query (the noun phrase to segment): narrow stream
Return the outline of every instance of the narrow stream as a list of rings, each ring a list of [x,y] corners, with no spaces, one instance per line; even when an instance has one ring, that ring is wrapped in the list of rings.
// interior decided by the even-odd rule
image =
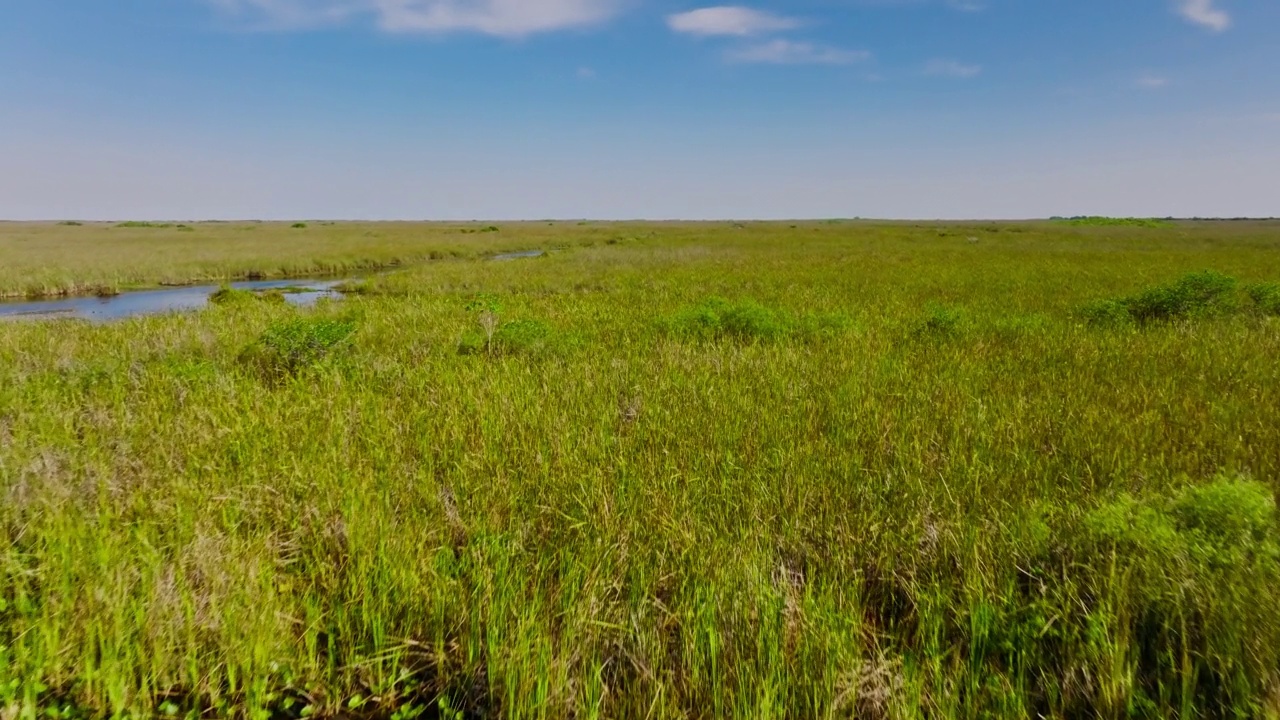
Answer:
[[[0,301],[0,320],[64,318],[75,318],[98,322],[103,322],[139,316],[200,309],[209,305],[209,296],[219,289],[221,285],[199,285],[126,292],[115,296],[103,297],[69,297],[56,299],[30,301],[24,300]],[[300,306],[312,305],[322,298],[340,298],[342,294],[335,289],[345,279],[295,279],[293,280],[247,281],[229,283],[232,288],[252,291],[285,290],[284,297],[287,302]]]
[[[125,292],[108,297],[78,296],[44,300],[0,300],[0,320],[75,318],[98,322],[104,322],[140,316],[201,309],[208,305],[210,296],[222,285],[197,285]],[[231,288],[253,291],[284,290],[285,301],[298,306],[309,306],[324,298],[341,298],[343,294],[335,288],[351,278],[328,278],[229,282]],[[491,260],[505,261],[545,256],[543,249],[497,254]]]
[[[503,253],[492,256],[492,260],[497,261],[507,261],[520,259],[542,257],[546,252],[542,250],[531,250],[525,251]]]

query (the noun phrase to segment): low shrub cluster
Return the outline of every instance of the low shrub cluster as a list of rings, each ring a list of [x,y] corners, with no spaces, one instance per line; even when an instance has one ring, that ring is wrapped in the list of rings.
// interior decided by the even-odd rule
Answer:
[[[497,295],[483,293],[474,296],[466,302],[466,309],[473,314],[474,324],[464,332],[458,342],[458,353],[462,355],[481,355],[496,356],[532,353],[547,349],[554,333],[551,325],[540,320],[528,318],[502,320],[504,309]]]
[[[1163,228],[1172,227],[1174,223],[1171,219],[1145,218],[1122,218],[1098,216],[1079,216],[1067,218],[1052,218],[1056,222],[1076,226]]]
[[[533,353],[547,348],[553,334],[551,325],[536,319],[519,319],[507,321],[499,321],[495,316],[492,321],[483,318],[478,322],[479,327],[469,330],[463,334],[458,343],[458,353],[464,355],[487,355],[494,356]]]
[[[118,228],[135,229],[166,229],[175,227],[174,223],[161,223],[145,221],[124,221],[116,224],[114,227]]]
[[[349,320],[322,318],[295,318],[272,325],[251,344],[243,350],[239,357],[241,364],[269,379],[280,379],[299,375],[304,371],[321,364],[349,345],[356,328],[355,322]]]
[[[1081,313],[1090,324],[1099,325],[1134,322],[1140,324],[1225,314],[1239,308],[1236,294],[1237,282],[1235,278],[1210,270],[1187,274],[1170,284],[1150,288],[1135,295],[1122,298],[1098,301],[1084,307]]]
[[[1264,483],[1224,476],[1206,484],[1190,486],[1169,496],[1135,497],[1126,494],[1087,513],[1070,565],[1069,580],[1083,587],[1108,588],[1108,595],[1093,597],[1088,619],[1112,634],[1112,646],[1101,649],[1129,668],[1131,683],[1123,690],[1131,707],[1136,699],[1163,705],[1175,691],[1201,707],[1244,707],[1267,692],[1266,684],[1280,661],[1276,628],[1270,620],[1280,588],[1280,534],[1273,491]],[[1124,634],[1113,633],[1117,626],[1129,626]],[[1095,698],[1094,707],[1106,704]],[[1170,650],[1181,647],[1181,655]]]
[[[964,313],[958,309],[940,305],[932,304],[927,306],[925,314],[913,330],[912,335],[917,338],[933,338],[944,339],[959,336],[962,332],[966,319]]]
[[[1267,315],[1280,316],[1280,283],[1263,283],[1249,286],[1246,291],[1258,311]]]

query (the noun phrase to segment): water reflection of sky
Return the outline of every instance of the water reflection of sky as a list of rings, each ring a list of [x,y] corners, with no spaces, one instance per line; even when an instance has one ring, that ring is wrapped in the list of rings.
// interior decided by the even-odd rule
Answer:
[[[52,300],[0,302],[0,318],[21,318],[70,317],[98,321],[108,321],[137,316],[200,309],[208,304],[210,295],[220,288],[217,284],[128,292],[112,297],[71,297]],[[256,291],[291,288],[302,288],[308,291],[284,294],[287,302],[301,306],[310,305],[325,297],[341,297],[334,288],[342,281],[334,280],[275,280],[271,281],[249,281],[230,283],[232,288]]]

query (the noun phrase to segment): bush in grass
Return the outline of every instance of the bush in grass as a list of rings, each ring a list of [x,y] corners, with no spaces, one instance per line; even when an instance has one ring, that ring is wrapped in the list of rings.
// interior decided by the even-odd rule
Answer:
[[[917,337],[930,337],[943,339],[956,337],[962,333],[965,320],[963,312],[958,309],[939,305],[929,305],[924,316],[917,326],[913,333]]]
[[[1246,292],[1254,304],[1255,308],[1264,314],[1280,316],[1280,283],[1265,283],[1253,285],[1247,288]]]
[[[1230,310],[1235,306],[1234,292],[1237,284],[1235,278],[1213,271],[1203,271],[1188,274],[1169,285],[1152,288],[1122,301],[1133,318],[1139,322],[1163,321],[1193,316],[1209,315]]]
[[[745,301],[735,304],[724,306],[717,311],[720,331],[729,336],[740,339],[755,339],[772,340],[787,334],[789,329],[787,319],[777,312],[753,301]]]
[[[1124,302],[1117,300],[1100,300],[1088,304],[1081,308],[1080,315],[1088,324],[1096,326],[1118,326],[1132,324],[1135,320]]]
[[[1237,281],[1232,277],[1210,270],[1187,274],[1171,284],[1150,288],[1135,295],[1118,299],[1097,301],[1082,308],[1081,314],[1091,325],[1115,325],[1129,322],[1148,323],[1223,314],[1238,308],[1236,296]]]
[[[547,348],[553,334],[551,326],[539,320],[531,319],[524,319],[502,322],[496,322],[496,316],[491,314],[482,317],[479,328],[466,331],[459,341],[458,352],[465,355],[509,355],[536,352]],[[491,317],[493,321],[485,322]]]
[[[1280,560],[1280,529],[1277,525],[1275,497],[1268,486],[1251,480],[1224,476],[1202,485],[1189,487],[1170,498],[1135,499],[1127,495],[1094,510],[1087,516],[1085,526],[1089,536],[1098,544],[1135,554],[1148,553],[1167,558],[1203,558],[1225,554]]]
[[[1083,535],[1075,550],[1076,559],[1097,574],[1121,570],[1129,576],[1141,602],[1158,605],[1169,600],[1183,605],[1180,609],[1208,614],[1252,611],[1238,602],[1237,592],[1248,588],[1280,591],[1280,534],[1274,494],[1267,485],[1243,478],[1223,476],[1204,484],[1189,487],[1170,497],[1135,498],[1126,494],[1089,512],[1084,519]]]
[[[298,222],[291,225],[291,229],[305,229],[309,226],[304,222]]]
[[[1186,490],[1172,503],[1171,512],[1181,530],[1192,533],[1197,541],[1196,546],[1222,552],[1270,555],[1273,560],[1277,559],[1276,514],[1275,498],[1269,488],[1259,483],[1235,479],[1220,479],[1209,484]]]
[[[1167,228],[1175,225],[1171,220],[1154,218],[1119,218],[1096,216],[1086,216],[1082,217],[1062,218],[1053,218],[1053,221],[1074,226],[1113,227]]]
[[[349,346],[356,327],[353,321],[325,318],[297,318],[271,325],[259,338],[241,353],[240,360],[244,365],[260,373],[265,377],[275,379],[297,375],[307,369],[318,366]]]
[[[774,340],[789,332],[788,322],[781,314],[753,301],[748,300],[735,303],[719,298],[710,298],[698,304],[681,310],[665,323],[669,332],[691,339],[706,340],[725,338],[741,340]]]
[[[1202,659],[1191,685],[1181,685],[1201,707],[1238,707],[1265,693],[1277,659],[1274,648],[1279,638],[1273,621],[1275,598],[1280,591],[1280,535],[1273,492],[1264,484],[1239,478],[1221,477],[1206,484],[1185,489],[1171,498],[1123,496],[1085,515],[1082,534],[1063,564],[1073,584],[1108,589],[1083,607],[1084,632],[1096,637],[1092,645],[1127,662],[1136,681],[1147,687],[1174,687],[1188,681],[1183,664],[1166,650],[1178,646]]]

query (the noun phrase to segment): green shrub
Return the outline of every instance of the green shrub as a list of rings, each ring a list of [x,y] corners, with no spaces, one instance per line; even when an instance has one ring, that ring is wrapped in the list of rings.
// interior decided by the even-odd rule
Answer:
[[[487,354],[495,356],[531,353],[545,349],[553,334],[551,326],[544,322],[532,319],[522,319],[504,322],[497,322],[496,315],[486,315],[480,319],[478,328],[466,331],[459,341],[458,352],[465,355]]]
[[[674,334],[692,339],[707,340],[727,338],[743,341],[758,340],[774,340],[788,333],[790,329],[787,320],[779,313],[751,300],[734,303],[720,298],[710,298],[698,304],[682,310],[666,322],[667,329]]]
[[[126,221],[114,225],[118,228],[141,228],[162,229],[175,227],[172,223],[158,223],[143,221]]]
[[[1253,285],[1247,288],[1246,292],[1258,310],[1267,315],[1280,315],[1280,283],[1263,283]]]
[[[786,320],[778,313],[760,304],[750,301],[746,301],[723,308],[719,314],[720,326],[723,332],[731,337],[742,339],[775,339],[787,333],[788,329]]]
[[[320,365],[339,351],[349,346],[356,327],[353,321],[324,318],[298,318],[272,325],[253,343],[241,353],[240,359],[243,364],[269,378],[278,378],[297,375],[307,369]]]
[[[1123,301],[1115,300],[1100,300],[1088,304],[1081,308],[1080,315],[1088,324],[1096,326],[1115,326],[1132,324],[1134,319],[1127,306]]]
[[[1236,479],[1224,478],[1203,486],[1189,488],[1174,501],[1171,510],[1180,528],[1194,533],[1208,544],[1229,548],[1259,549],[1269,541],[1275,541],[1276,519],[1276,505],[1274,496],[1269,488],[1259,483]]]
[[[1187,274],[1171,284],[1150,288],[1135,295],[1119,299],[1096,301],[1082,308],[1081,314],[1091,325],[1113,325],[1129,322],[1148,323],[1207,316],[1226,313],[1237,307],[1235,290],[1238,283],[1234,278],[1211,270]]]
[[[1132,317],[1139,322],[1161,321],[1210,314],[1231,309],[1234,299],[1233,294],[1236,287],[1236,279],[1213,271],[1204,271],[1187,274],[1170,285],[1152,288],[1123,301]]]
[[[77,221],[62,221],[57,224],[63,226],[82,226],[84,223]]]
[[[465,307],[468,311],[478,313],[498,313],[502,311],[502,306],[497,296],[490,293],[478,293],[467,300]]]
[[[1165,220],[1153,218],[1119,218],[1096,216],[1086,216],[1088,217],[1054,218],[1053,221],[1075,226],[1116,227],[1166,228],[1172,227],[1174,223],[1170,220]]]
[[[1173,495],[1138,498],[1125,495],[1086,514],[1082,539],[1063,563],[1069,583],[1096,589],[1083,605],[1085,629],[1100,657],[1124,661],[1135,681],[1146,687],[1182,687],[1183,703],[1206,707],[1241,707],[1266,692],[1274,672],[1276,632],[1273,622],[1276,596],[1280,594],[1280,539],[1272,490],[1264,484],[1238,478],[1222,477],[1205,484],[1189,487]],[[1195,670],[1189,675],[1188,657],[1197,657]],[[1181,647],[1182,659],[1168,650]]]
[[[944,306],[931,304],[927,308],[925,316],[916,327],[913,334],[918,337],[950,338],[958,335],[962,332],[965,316],[961,310]]]
[[[1130,569],[1143,592],[1182,595],[1188,592],[1210,599],[1231,591],[1229,578],[1249,576],[1256,580],[1280,578],[1280,528],[1277,524],[1276,502],[1271,489],[1262,483],[1234,477],[1220,477],[1208,483],[1189,487],[1171,497],[1136,498],[1125,495],[1090,512],[1085,519],[1085,546],[1079,549],[1080,558],[1109,557]]]
[[[1141,501],[1126,494],[1093,510],[1085,518],[1084,526],[1089,545],[1118,551],[1131,558],[1138,555],[1154,557],[1168,562],[1179,555],[1183,548],[1183,540],[1170,516],[1151,503]],[[1092,552],[1087,551],[1081,554],[1087,556]]]
[[[309,226],[304,222],[298,222],[291,225],[291,229],[305,229]]]

